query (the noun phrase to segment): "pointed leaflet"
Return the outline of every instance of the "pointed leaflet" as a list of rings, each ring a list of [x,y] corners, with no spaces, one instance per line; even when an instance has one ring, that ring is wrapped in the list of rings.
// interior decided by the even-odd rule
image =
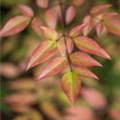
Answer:
[[[27,67],[27,70],[41,63],[42,63],[47,60],[51,58],[56,52],[56,48],[55,41],[47,41],[40,43],[40,44],[35,50],[31,56]]]
[[[89,15],[85,17],[83,21],[84,24],[86,24],[83,30],[84,37],[85,36],[86,36],[90,33],[94,26],[94,20],[92,16],[90,15]]]
[[[31,25],[32,29],[39,35],[41,35],[42,31],[40,27],[41,27],[42,24],[40,18],[38,17],[34,17],[32,20]]]
[[[17,5],[18,10],[24,15],[29,17],[33,17],[34,15],[34,13],[32,9],[28,6],[23,4],[18,4],[20,5]]]
[[[87,24],[82,24],[80,25],[79,25],[73,28],[72,29],[69,34],[71,37],[76,37],[81,34],[83,29],[86,25]]]
[[[73,64],[77,66],[101,66],[101,64],[99,63],[93,58],[89,55],[83,52],[76,52],[70,55],[70,59]]]
[[[66,56],[67,54],[67,50],[69,53],[70,54],[71,53],[74,47],[74,45],[72,39],[71,39],[67,37],[64,38],[63,36],[57,43],[57,46],[58,50],[61,55],[62,56]],[[65,45],[65,41],[66,39],[66,43]],[[65,40],[64,41],[64,39],[65,39]],[[66,47],[66,45],[67,45],[67,46]]]
[[[52,40],[56,40],[58,38],[58,34],[55,30],[51,28],[45,27],[42,26],[41,28],[43,32],[43,33],[48,39]]]
[[[107,5],[99,5],[92,8],[91,13],[91,14],[95,15],[99,15],[105,13],[107,9],[111,7],[113,5],[109,4],[105,4]]]
[[[74,67],[74,72],[79,75],[81,76],[79,77],[83,76],[81,77],[87,77],[95,79],[99,79],[94,73],[87,68],[85,67]]]
[[[36,4],[40,7],[43,8],[47,8],[49,4],[49,0],[36,0]]]
[[[104,21],[104,24],[106,28],[110,33],[120,36],[120,20],[110,20],[108,21]]]
[[[70,6],[66,11],[66,16],[65,20],[67,25],[71,23],[74,19],[76,15],[76,10],[74,6]]]
[[[104,26],[103,23],[99,22],[101,23],[98,23],[96,28],[97,34],[99,36],[99,38],[104,30]]]
[[[67,63],[67,61],[66,57],[58,57],[56,58],[55,58],[48,62],[44,67],[41,73],[40,74],[38,79],[40,80],[45,79],[52,76],[57,74],[63,70]]]
[[[117,19],[118,15],[118,13],[114,12],[110,13],[107,13],[103,15],[103,20],[105,21],[109,20],[113,20]]]
[[[47,25],[51,28],[55,29],[57,25],[57,16],[55,12],[56,11],[51,10],[53,9],[48,9],[45,13],[45,21]]]
[[[10,19],[0,31],[0,36],[3,37],[12,35],[20,32],[25,29],[28,25],[30,21],[30,18],[25,16],[19,15],[21,16],[17,16]]]
[[[63,76],[61,81],[62,87],[65,93],[69,99],[72,103],[76,103],[75,102],[77,99],[79,95],[80,91],[81,84],[81,80],[80,80],[78,75],[76,73],[69,71],[70,72],[66,72]]]
[[[79,36],[81,37],[76,37],[74,40],[77,47],[83,51],[96,55],[107,59],[111,59],[107,52],[102,48],[92,39],[84,36]]]

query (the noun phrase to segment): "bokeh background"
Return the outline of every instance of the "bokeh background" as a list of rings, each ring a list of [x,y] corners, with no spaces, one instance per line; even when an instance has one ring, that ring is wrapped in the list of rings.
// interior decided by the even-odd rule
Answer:
[[[14,35],[10,37],[6,37],[1,39],[1,63],[2,67],[0,71],[1,75],[1,84],[2,82],[1,89],[1,120],[65,120],[120,120],[120,38],[115,36],[108,33],[98,38],[94,31],[89,35],[96,39],[98,43],[106,49],[113,59],[110,61],[97,57],[95,58],[103,64],[104,68],[96,67],[92,68],[95,73],[99,76],[100,80],[101,81],[97,81],[92,79],[84,79],[80,97],[76,104],[75,111],[62,91],[60,85],[60,76],[55,76],[42,82],[39,84],[35,82],[36,76],[39,72],[41,65],[32,69],[28,71],[24,71],[26,66],[29,58],[31,54],[35,48],[42,40],[42,36],[39,36],[29,27],[19,34]],[[36,14],[42,11],[38,6],[37,8],[34,0],[1,0],[1,19],[0,28],[2,28],[6,21],[19,13],[16,8],[15,5],[19,3],[24,3],[31,6],[34,10]],[[109,11],[115,11],[120,13],[120,0],[86,0],[84,4],[77,8],[78,14],[74,21],[68,26],[68,30],[74,26],[75,26],[81,22],[84,16],[88,14],[90,9],[96,4],[101,4],[110,3],[114,5]],[[70,3],[70,0],[66,0],[66,2]],[[59,23],[57,29],[60,30]],[[53,3],[53,0],[49,1]]]

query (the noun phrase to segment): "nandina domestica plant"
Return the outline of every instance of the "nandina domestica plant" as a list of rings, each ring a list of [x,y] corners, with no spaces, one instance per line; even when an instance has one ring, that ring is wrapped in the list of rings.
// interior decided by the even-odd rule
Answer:
[[[110,60],[111,58],[107,52],[92,38],[88,37],[89,33],[95,29],[98,36],[99,37],[105,32],[107,31],[120,37],[120,20],[118,20],[118,14],[114,12],[108,12],[108,9],[113,6],[111,4],[101,5],[97,5],[91,9],[90,14],[84,18],[82,23],[74,27],[68,32],[66,28],[75,18],[77,14],[76,8],[83,4],[84,2],[80,0],[76,5],[76,0],[72,0],[72,3],[68,4],[67,2],[63,2],[59,0],[58,2],[54,1],[51,4],[49,0],[36,0],[37,6],[44,10],[44,24],[40,19],[33,11],[30,7],[26,5],[20,4],[17,7],[19,11],[22,15],[19,15],[10,19],[0,31],[0,37],[4,37],[13,35],[22,31],[30,24],[32,28],[38,35],[42,34],[46,37],[46,41],[41,42],[35,50],[31,56],[27,66],[27,70],[36,66],[44,62],[48,61],[39,74],[38,78],[38,82],[44,80],[57,74],[61,73],[62,76],[61,81],[61,85],[63,90],[71,102],[74,103],[78,98],[81,86],[81,77],[89,77],[95,79],[99,78],[88,68],[94,66],[102,66],[98,61],[93,58],[90,54],[105,58]],[[61,32],[55,30],[59,22],[61,25]],[[77,47],[79,51],[73,52],[75,47]]]

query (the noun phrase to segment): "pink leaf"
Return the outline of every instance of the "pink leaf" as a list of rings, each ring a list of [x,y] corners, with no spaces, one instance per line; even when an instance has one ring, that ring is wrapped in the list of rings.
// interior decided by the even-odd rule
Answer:
[[[51,28],[45,27],[42,26],[41,28],[43,32],[43,33],[48,39],[52,40],[56,40],[58,38],[58,34],[55,30]]]
[[[106,11],[107,9],[108,11],[108,7],[109,8],[113,5],[109,4],[105,4],[107,5],[99,5],[92,8],[91,13],[91,14],[95,15],[99,15],[105,13]]]
[[[105,107],[107,103],[106,99],[105,98],[99,91],[92,89],[83,89],[81,90],[82,94],[82,95],[87,102],[93,107],[101,109],[105,108]]]
[[[72,29],[69,34],[71,37],[76,37],[81,34],[83,29],[86,25],[87,24],[81,24],[83,25],[79,25],[73,28]]]
[[[94,73],[87,68],[85,67],[74,67],[74,69],[75,73],[76,73],[81,76],[86,77],[92,78],[95,79],[99,79]]]
[[[48,62],[44,67],[41,73],[40,74],[38,79],[41,80],[45,79],[52,76],[57,74],[63,70],[64,69],[63,66],[65,67],[67,63],[67,61],[66,57],[59,57],[55,58]]]
[[[95,116],[93,112],[90,108],[83,106],[79,107],[74,107],[76,108],[72,107],[67,109],[66,112],[67,114],[65,116],[65,120],[98,120],[94,118],[96,117]]]
[[[114,12],[110,13],[107,13],[103,15],[103,20],[107,21],[108,20],[113,20],[117,19],[118,15],[118,13]]]
[[[57,24],[57,16],[55,12],[56,11],[51,10],[53,9],[48,9],[45,13],[45,21],[48,26],[54,29],[56,28]]]
[[[41,27],[42,24],[40,18],[38,17],[34,17],[31,23],[31,26],[34,31],[39,35],[41,35],[42,31],[40,27]]]
[[[17,16],[10,19],[0,31],[0,36],[3,37],[12,35],[20,32],[25,29],[28,25],[30,21],[30,18],[25,16],[24,16],[20,15],[22,16]]]
[[[74,19],[76,15],[76,10],[74,6],[70,6],[66,11],[66,16],[65,20],[67,25],[71,23]]]
[[[72,54],[71,54],[70,58],[72,63],[77,66],[101,66],[101,64],[99,63],[89,55],[83,52],[76,52]]]
[[[65,93],[71,102],[74,104],[78,97],[80,92],[81,82],[77,74],[73,72],[69,71],[70,72],[67,72],[63,75],[61,83],[62,85],[62,87]]]
[[[105,26],[108,31],[113,34],[120,36],[120,20],[110,20],[108,21],[104,21]]]
[[[15,104],[20,105],[29,105],[34,103],[35,101],[35,96],[31,93],[27,92],[25,93],[15,93],[11,95],[7,96],[5,101],[10,104],[14,104],[13,105]]]
[[[39,64],[44,62],[49,59],[56,53],[56,49],[55,42],[51,41],[47,41],[40,43],[40,44],[35,50],[31,56],[27,67],[27,70]]]
[[[92,39],[84,36],[79,36],[81,37],[76,37],[74,40],[77,47],[83,51],[96,55],[107,59],[111,59],[107,52],[102,48]]]
[[[28,6],[23,4],[18,4],[20,5],[17,5],[18,10],[24,15],[29,17],[33,17],[34,15],[34,13],[32,9]]]
[[[94,26],[94,20],[92,16],[89,15],[85,17],[83,21],[84,24],[86,24],[83,30],[84,37],[85,36],[86,36],[90,33]]]
[[[47,8],[49,4],[49,0],[36,0],[36,4],[40,7],[43,8]]]
[[[98,23],[97,28],[96,26],[97,35],[100,37],[104,29],[104,25],[102,23]]]

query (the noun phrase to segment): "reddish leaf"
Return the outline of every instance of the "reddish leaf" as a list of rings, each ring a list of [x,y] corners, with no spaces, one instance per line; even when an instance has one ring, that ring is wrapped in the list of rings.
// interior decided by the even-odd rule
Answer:
[[[82,89],[82,91],[81,89],[82,95],[87,102],[93,107],[97,108],[102,109],[106,106],[107,102],[105,98],[99,91],[92,89]]]
[[[45,21],[48,26],[54,29],[56,28],[57,24],[57,16],[55,12],[51,9],[48,9],[45,13]]]
[[[85,67],[74,67],[74,69],[75,73],[76,73],[81,76],[86,77],[94,78],[95,79],[99,79],[94,73],[87,68]]]
[[[104,25],[102,23],[98,23],[97,28],[96,26],[97,35],[100,36],[101,36],[102,33],[104,29]]]
[[[66,56],[67,54],[67,50],[69,53],[70,54],[71,53],[74,47],[74,45],[72,39],[65,37],[67,38],[62,37],[57,43],[57,46],[58,50],[61,55],[62,56]],[[66,40],[66,44],[65,46],[65,42]],[[65,40],[64,41],[64,39],[65,39]],[[67,46],[66,47],[66,45],[67,45]]]
[[[40,74],[38,79],[41,80],[45,79],[52,76],[57,74],[63,70],[64,69],[63,66],[65,67],[67,63],[67,61],[66,57],[59,57],[55,58],[48,62],[44,67],[41,73]]]
[[[114,12],[110,13],[107,13],[103,15],[103,20],[107,21],[108,20],[114,20],[118,17],[118,13]]]
[[[12,35],[20,32],[25,29],[28,25],[30,21],[30,18],[25,16],[24,16],[20,15],[22,16],[17,16],[10,19],[0,31],[0,36],[3,37]]]
[[[104,21],[105,26],[108,31],[113,34],[120,36],[120,20],[110,20],[108,21]]]
[[[56,52],[56,46],[54,41],[47,41],[40,43],[40,44],[35,50],[31,56],[27,67],[27,70],[39,64],[44,62],[52,57]]]
[[[79,25],[73,28],[72,29],[69,34],[71,37],[76,37],[81,34],[83,29],[86,25],[87,24],[81,24],[83,25]]]
[[[43,8],[47,8],[49,4],[49,0],[36,0],[36,4],[40,7]]]
[[[80,106],[82,107],[77,107],[73,108],[73,107],[67,109],[66,111],[67,113],[64,118],[66,119],[64,120],[98,120],[94,118],[96,117],[95,116],[91,109],[87,108],[89,107]]]
[[[110,57],[105,50],[98,45],[95,41],[90,38],[82,36],[78,37],[77,36],[74,40],[77,47],[83,51],[96,55],[107,59],[112,59]]]
[[[72,54],[71,54],[70,58],[72,63],[77,66],[103,66],[99,63],[89,55],[83,52],[76,52]]]
[[[72,2],[75,6],[79,6],[84,4],[85,0],[72,0]]]
[[[39,35],[41,35],[42,31],[41,28],[40,28],[42,23],[41,22],[40,18],[36,17],[34,17],[31,23],[31,26],[34,31]]]
[[[69,71],[70,72],[67,72],[63,75],[61,83],[62,85],[62,87],[65,93],[71,102],[74,103],[77,99],[79,95],[80,92],[81,82],[78,76],[76,76],[78,75],[73,72]]]
[[[24,93],[16,93],[12,95],[7,96],[6,98],[6,102],[10,104],[14,104],[13,105],[15,104],[22,105],[29,105],[34,103],[35,101],[35,96],[31,93],[28,92]]]
[[[89,15],[85,17],[83,21],[84,24],[86,24],[83,30],[84,37],[85,36],[86,36],[90,33],[94,26],[94,20],[92,16]]]
[[[29,17],[33,17],[34,15],[34,13],[32,9],[28,6],[23,4],[20,4],[17,6],[19,11],[24,15]]]
[[[58,34],[57,33],[54,29],[46,27],[44,27],[42,26],[41,28],[43,32],[43,33],[48,39],[52,40],[56,40],[58,38]]]
[[[76,15],[76,10],[74,6],[70,6],[66,11],[66,16],[65,20],[67,25],[71,23],[74,19]]]
[[[91,14],[95,15],[99,15],[105,13],[107,9],[111,7],[113,5],[109,4],[105,4],[107,5],[99,5],[92,8],[91,13]]]

